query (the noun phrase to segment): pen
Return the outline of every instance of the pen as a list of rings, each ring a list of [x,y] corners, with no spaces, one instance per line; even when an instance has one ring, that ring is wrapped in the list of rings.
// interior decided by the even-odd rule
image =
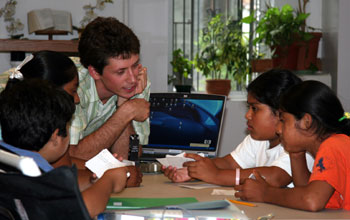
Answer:
[[[251,207],[255,207],[258,205],[246,202],[238,201],[236,200],[226,199],[232,203],[243,205],[249,206]]]

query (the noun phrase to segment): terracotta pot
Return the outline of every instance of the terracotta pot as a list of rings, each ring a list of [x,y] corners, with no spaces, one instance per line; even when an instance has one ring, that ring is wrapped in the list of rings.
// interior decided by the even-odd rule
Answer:
[[[273,64],[272,59],[258,59],[256,60],[252,60],[251,63],[252,68],[252,72],[259,72],[257,73],[266,72],[268,70],[272,69],[273,68]]]
[[[276,46],[273,59],[272,58],[273,63],[273,67],[276,68],[292,70],[296,70],[297,68],[298,55],[299,45],[300,44],[295,43],[292,44],[288,46]]]
[[[210,80],[206,80],[206,90],[208,94],[215,94],[228,96],[231,90],[231,80],[221,79],[212,79]]]
[[[311,33],[314,37],[312,39],[306,42],[300,42],[300,45],[298,53],[297,70],[304,70],[309,69],[311,65],[317,66],[317,56],[320,38],[322,37],[322,33],[320,32],[315,32]]]

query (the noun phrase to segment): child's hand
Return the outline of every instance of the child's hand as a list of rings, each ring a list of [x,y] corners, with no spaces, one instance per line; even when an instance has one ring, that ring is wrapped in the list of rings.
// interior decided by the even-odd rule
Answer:
[[[136,92],[134,93],[138,94],[142,93],[145,88],[146,88],[147,84],[147,69],[146,67],[142,67],[141,63],[140,66],[140,68],[139,73],[137,78],[138,84],[137,82]]]
[[[125,159],[123,157],[118,155],[117,153],[114,153],[112,154],[117,160],[122,161]]]
[[[199,179],[206,182],[213,183],[215,182],[217,173],[218,173],[218,169],[212,160],[208,158],[204,157],[202,157],[196,154],[192,154],[188,153],[189,154],[185,154],[185,157],[194,159],[196,161],[187,162],[182,165],[185,167],[187,167],[188,171],[188,175],[193,178]]]
[[[255,177],[255,179],[251,179],[251,178],[246,179],[242,185],[238,185],[233,188],[238,192],[235,193],[235,197],[244,200],[259,202],[264,202],[264,193],[266,192],[266,188],[270,186],[260,174],[258,171],[254,170],[253,169],[253,173]]]
[[[164,173],[164,175],[168,177],[172,182],[183,182],[191,180],[191,178],[188,174],[188,172],[187,168],[182,168],[178,169],[175,167],[170,166],[168,167],[162,166],[161,169]]]
[[[128,166],[127,168],[130,173],[130,177],[127,180],[126,188],[127,187],[139,187],[142,181],[143,174],[142,173],[139,167],[133,166]]]
[[[119,167],[121,168],[116,168],[107,170],[104,174],[100,179],[102,179],[107,178],[111,180],[113,185],[113,190],[112,188],[113,193],[117,193],[121,191],[126,187],[127,177],[127,173],[128,169],[125,167]]]

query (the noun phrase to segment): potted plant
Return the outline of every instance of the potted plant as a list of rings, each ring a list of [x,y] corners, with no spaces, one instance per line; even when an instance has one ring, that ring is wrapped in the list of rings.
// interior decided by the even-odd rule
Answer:
[[[244,37],[238,22],[231,19],[224,21],[221,14],[217,14],[216,16],[212,17],[205,28],[201,32],[199,38],[199,50],[194,59],[194,65],[198,71],[200,71],[206,78],[206,89],[208,93],[228,95],[231,90],[231,79],[235,80],[239,83],[244,79],[246,75],[250,73],[250,63],[248,59],[248,51],[249,49],[247,41]]]
[[[300,42],[300,46],[299,48],[298,55],[297,70],[316,70],[320,69],[318,64],[317,61],[317,56],[319,44],[319,42],[322,36],[322,32],[319,32],[315,31],[316,29],[306,25],[306,21],[304,21],[304,23],[302,27],[302,31],[306,31],[306,29],[312,30],[312,32],[308,32],[312,35],[312,38],[306,41]],[[306,13],[306,6],[309,1],[310,0],[298,0],[298,4],[299,6],[297,14],[298,13]]]
[[[253,40],[253,44],[262,43],[269,47],[273,53],[273,67],[285,68],[287,69],[294,70],[298,69],[298,63],[301,62],[301,47],[305,45],[305,42],[311,42],[310,40],[314,38],[312,34],[305,31],[305,22],[309,14],[301,10],[295,11],[291,5],[287,4],[280,9],[276,7],[269,7],[258,23],[256,29],[257,37]],[[242,22],[251,23],[256,20],[253,15],[243,18]],[[305,58],[305,50],[303,55]],[[318,37],[317,48],[319,39]]]
[[[169,63],[172,65],[173,69],[173,74],[168,76],[168,84],[172,83],[175,87],[177,92],[190,92],[192,88],[192,84],[187,84],[186,80],[190,79],[192,72],[193,67],[192,66],[192,62],[188,59],[184,57],[184,52],[180,49],[178,49],[173,51],[173,60]]]

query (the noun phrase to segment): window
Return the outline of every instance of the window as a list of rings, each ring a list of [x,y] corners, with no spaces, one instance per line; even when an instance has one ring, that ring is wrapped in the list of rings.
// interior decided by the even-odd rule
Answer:
[[[248,16],[250,12],[250,8],[254,8],[256,11],[257,5],[254,5],[254,0],[173,0],[173,50],[182,49],[186,58],[193,60],[194,57],[198,50],[198,46],[196,42],[198,42],[199,34],[209,19],[219,13],[223,14],[225,18],[231,17],[238,22],[243,17]],[[205,78],[195,70],[193,70],[193,79],[187,79],[191,82],[195,91],[205,91]],[[249,25],[241,25],[240,27],[245,34],[246,32],[248,38],[251,31]],[[232,90],[236,90],[237,86],[233,85]]]

